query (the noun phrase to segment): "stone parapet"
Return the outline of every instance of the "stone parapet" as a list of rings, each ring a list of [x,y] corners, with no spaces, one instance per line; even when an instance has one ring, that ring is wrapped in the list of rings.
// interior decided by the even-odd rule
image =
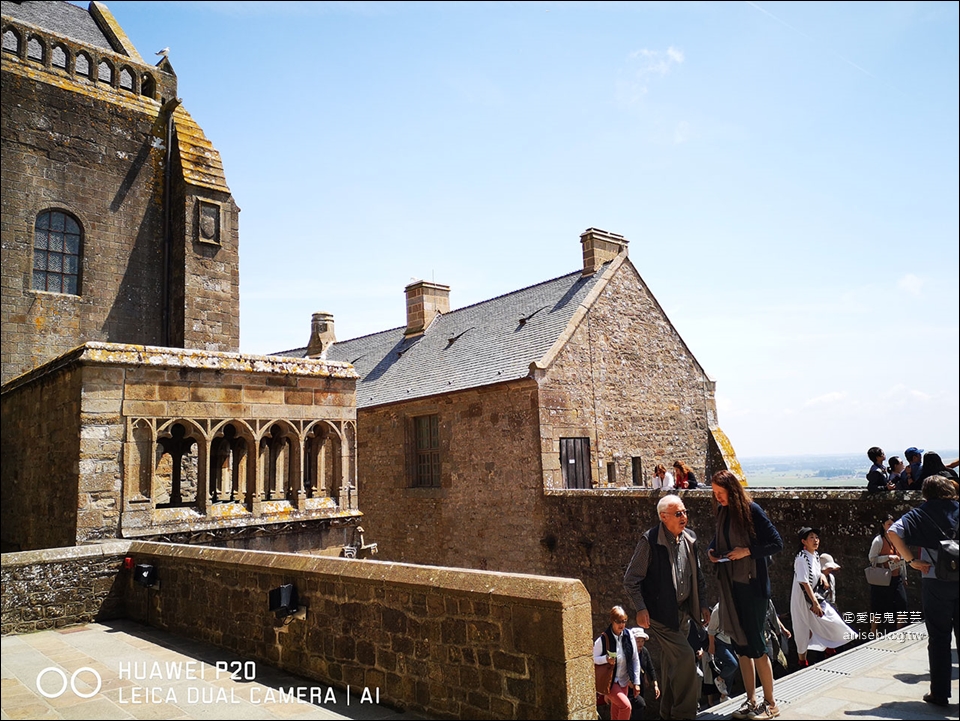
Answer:
[[[593,623],[596,634],[606,626],[609,607],[623,604],[632,618],[633,610],[622,586],[622,578],[640,535],[659,521],[655,507],[663,492],[640,488],[604,488],[581,490],[545,490],[545,518],[540,543],[549,550],[545,567],[538,570],[548,574],[581,579],[593,599]],[[771,559],[770,574],[774,603],[782,616],[789,613],[793,578],[793,561],[799,549],[796,533],[803,524],[821,528],[821,551],[832,555],[842,568],[838,575],[838,610],[856,613],[870,611],[870,587],[866,584],[862,569],[868,565],[868,550],[883,518],[890,512],[896,517],[922,503],[920,492],[896,492],[871,494],[860,488],[838,489],[748,489],[754,500],[763,508],[782,536],[785,549]],[[706,558],[706,549],[715,534],[715,503],[708,487],[680,492],[689,513],[689,526],[700,539],[701,559],[710,600],[717,600],[716,573]],[[920,610],[919,582],[907,587],[911,610]]]
[[[581,584],[575,580],[379,562],[135,542],[128,549],[136,562],[156,565],[159,588],[150,590],[124,579],[127,617],[224,648],[249,660],[262,662],[335,686],[378,688],[381,702],[443,718],[592,718],[595,713],[588,595]],[[279,622],[268,609],[268,591],[287,583],[295,584],[306,618]]]
[[[115,541],[110,543],[64,548],[47,549],[2,554],[2,635],[17,634],[123,617],[123,590],[117,582],[122,560],[130,546],[129,541]]]

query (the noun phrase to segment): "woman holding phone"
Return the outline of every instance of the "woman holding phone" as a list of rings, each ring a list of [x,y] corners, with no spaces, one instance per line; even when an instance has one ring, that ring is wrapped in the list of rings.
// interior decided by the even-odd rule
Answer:
[[[763,510],[744,489],[738,478],[729,471],[718,471],[711,479],[713,494],[717,503],[716,534],[708,550],[709,560],[716,564],[720,593],[720,625],[731,638],[738,658],[747,700],[732,716],[738,719],[771,719],[781,714],[774,697],[772,664],[766,649],[765,625],[771,590],[768,570],[769,558],[784,548],[780,535]],[[760,677],[764,700],[758,704],[756,700],[756,675]]]

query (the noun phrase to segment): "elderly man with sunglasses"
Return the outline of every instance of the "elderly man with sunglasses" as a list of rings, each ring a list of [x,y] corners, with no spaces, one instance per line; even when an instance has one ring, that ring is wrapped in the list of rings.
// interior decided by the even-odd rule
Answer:
[[[700,689],[695,652],[688,641],[691,623],[702,625],[710,621],[710,605],[701,594],[705,593],[704,577],[699,565],[696,536],[687,526],[688,517],[683,501],[678,495],[669,494],[660,499],[657,508],[660,522],[641,536],[624,577],[624,587],[637,610],[636,621],[638,626],[649,629],[652,637],[660,646],[660,677],[662,681],[660,704],[660,717],[666,719],[692,719],[697,714]]]

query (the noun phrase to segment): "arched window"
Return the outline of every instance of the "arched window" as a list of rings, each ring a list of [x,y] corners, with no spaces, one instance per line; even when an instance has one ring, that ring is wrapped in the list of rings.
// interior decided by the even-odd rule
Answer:
[[[54,46],[52,54],[51,64],[55,67],[66,69],[67,65],[67,54],[64,46],[59,44]]]
[[[9,28],[2,33],[2,47],[3,51],[10,52],[15,54],[19,53],[20,47],[20,38],[17,32],[11,28]]]
[[[80,264],[82,248],[82,232],[79,224],[75,218],[61,211],[52,210],[39,213],[35,225],[34,259],[33,268],[33,288],[37,290],[80,295]]]
[[[91,70],[91,62],[89,56],[83,52],[79,52],[76,58],[75,65],[76,74],[90,78]]]
[[[156,84],[152,76],[148,73],[144,73],[141,82],[141,95],[148,97],[153,98],[156,91]]]
[[[27,44],[27,59],[43,62],[45,58],[44,55],[45,48],[41,41],[36,37],[29,37]]]
[[[106,60],[99,62],[98,69],[98,81],[109,84],[113,84],[113,67]]]
[[[133,91],[134,87],[134,76],[131,70],[127,67],[123,67],[120,72],[119,79],[120,88],[130,91]]]

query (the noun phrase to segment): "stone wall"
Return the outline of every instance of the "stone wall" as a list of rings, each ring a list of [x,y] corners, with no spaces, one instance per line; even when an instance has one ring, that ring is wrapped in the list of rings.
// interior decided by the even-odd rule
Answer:
[[[294,523],[323,517],[335,522],[357,519],[353,461],[356,373],[345,363],[90,343],[4,386],[2,396],[4,462],[2,468],[4,549],[25,550],[131,536],[205,532],[205,542],[215,541],[218,529],[236,529],[264,522]],[[175,420],[189,425],[204,453],[219,427],[229,420],[249,433],[249,487],[243,489],[241,502],[207,508],[208,493],[202,492],[193,507],[158,509],[155,481],[151,482],[156,453],[156,438],[139,445],[133,430],[138,423],[156,429]],[[253,486],[260,438],[252,433],[266,434],[277,421],[291,434],[292,476],[296,476],[300,439],[319,421],[344,434],[343,482],[336,498],[317,498],[314,505],[296,498],[298,489],[291,490],[293,499],[264,503]]]
[[[2,554],[2,635],[18,634],[123,617],[124,583],[119,575],[129,542],[119,541],[89,546]]]
[[[55,357],[86,340],[161,343],[161,331],[162,149],[150,146],[159,105],[152,101],[135,99],[144,108],[132,109],[94,98],[79,104],[77,94],[62,87],[8,73],[9,58],[5,56],[3,78],[3,195],[3,382]],[[83,231],[83,261],[79,296],[32,290],[34,224],[38,213],[49,208],[66,211],[77,218]]]
[[[59,370],[14,393],[3,393],[0,411],[3,432],[0,436],[0,455],[2,459],[0,491],[0,528],[3,552],[50,547],[75,545],[78,520],[79,469],[81,438],[81,399],[82,373],[78,367]]]
[[[442,718],[593,718],[595,714],[588,597],[579,581],[364,561],[223,550],[136,542],[129,548],[137,563],[155,564],[160,587],[150,590],[126,581],[127,617],[230,650],[236,654],[336,686],[379,688],[380,702]],[[307,618],[282,625],[268,609],[268,591],[284,583],[294,583]]]
[[[676,459],[688,463],[700,480],[707,476],[707,453],[711,410],[714,416],[712,384],[629,261],[614,260],[609,281],[588,313],[540,380],[540,417],[545,488],[564,488],[560,467],[560,437],[590,437],[593,485],[608,484],[608,463],[615,464],[615,486],[633,486],[633,457],[641,458],[641,480],[649,485],[656,463],[670,467]]]
[[[536,573],[542,563],[542,549],[537,541],[541,515],[542,482],[539,466],[540,455],[536,384],[530,379],[407,402],[358,410],[360,505],[368,534],[388,560],[483,569]],[[439,417],[441,457],[441,487],[414,489],[410,459],[412,417],[436,413]]]
[[[25,29],[4,18],[4,28],[13,27],[22,37],[20,54],[4,51],[2,79],[2,206],[0,216],[3,249],[2,284],[2,383],[7,381],[87,341],[169,345],[226,351],[239,349],[238,210],[225,183],[217,152],[182,108],[178,108],[172,155],[179,172],[171,174],[170,197],[164,197],[167,121],[161,102],[177,95],[174,74],[102,48],[92,48],[30,28],[28,33],[47,48],[44,61],[27,58]],[[47,210],[65,211],[76,218],[83,229],[79,295],[33,290],[34,228],[38,214]],[[207,238],[198,227],[200,199],[220,216],[215,235]],[[94,60],[92,79],[75,72],[73,59],[82,51]],[[50,60],[55,43],[70,59],[65,68],[53,67]],[[102,60],[115,68],[111,82],[97,80],[97,64]],[[128,90],[117,85],[122,66],[136,86]],[[170,289],[164,291],[167,264],[163,247],[169,239]],[[169,302],[179,299],[164,327],[164,298]],[[140,94],[142,78],[148,78],[153,90]],[[177,230],[180,235],[165,237],[165,227]]]
[[[594,627],[596,634],[607,625],[609,608],[616,604],[624,605],[632,619],[634,611],[623,589],[622,578],[640,535],[657,522],[656,504],[661,495],[651,491],[623,489],[601,489],[587,493],[550,492],[545,500],[545,533],[556,541],[543,573],[581,579],[591,596]],[[879,521],[891,512],[896,517],[922,502],[919,492],[880,494],[868,494],[864,491],[778,490],[751,490],[755,501],[765,510],[784,540],[785,550],[774,558],[770,569],[774,601],[780,615],[789,614],[794,558],[800,546],[795,536],[802,524],[821,527],[821,551],[832,555],[842,568],[838,575],[838,606],[840,611],[870,612],[869,588],[863,575],[872,538],[877,534]],[[690,514],[689,527],[698,534],[709,598],[717,600],[716,577],[704,554],[714,535],[714,504],[709,489],[681,492]],[[920,610],[919,576],[911,571],[908,593],[911,610]]]

